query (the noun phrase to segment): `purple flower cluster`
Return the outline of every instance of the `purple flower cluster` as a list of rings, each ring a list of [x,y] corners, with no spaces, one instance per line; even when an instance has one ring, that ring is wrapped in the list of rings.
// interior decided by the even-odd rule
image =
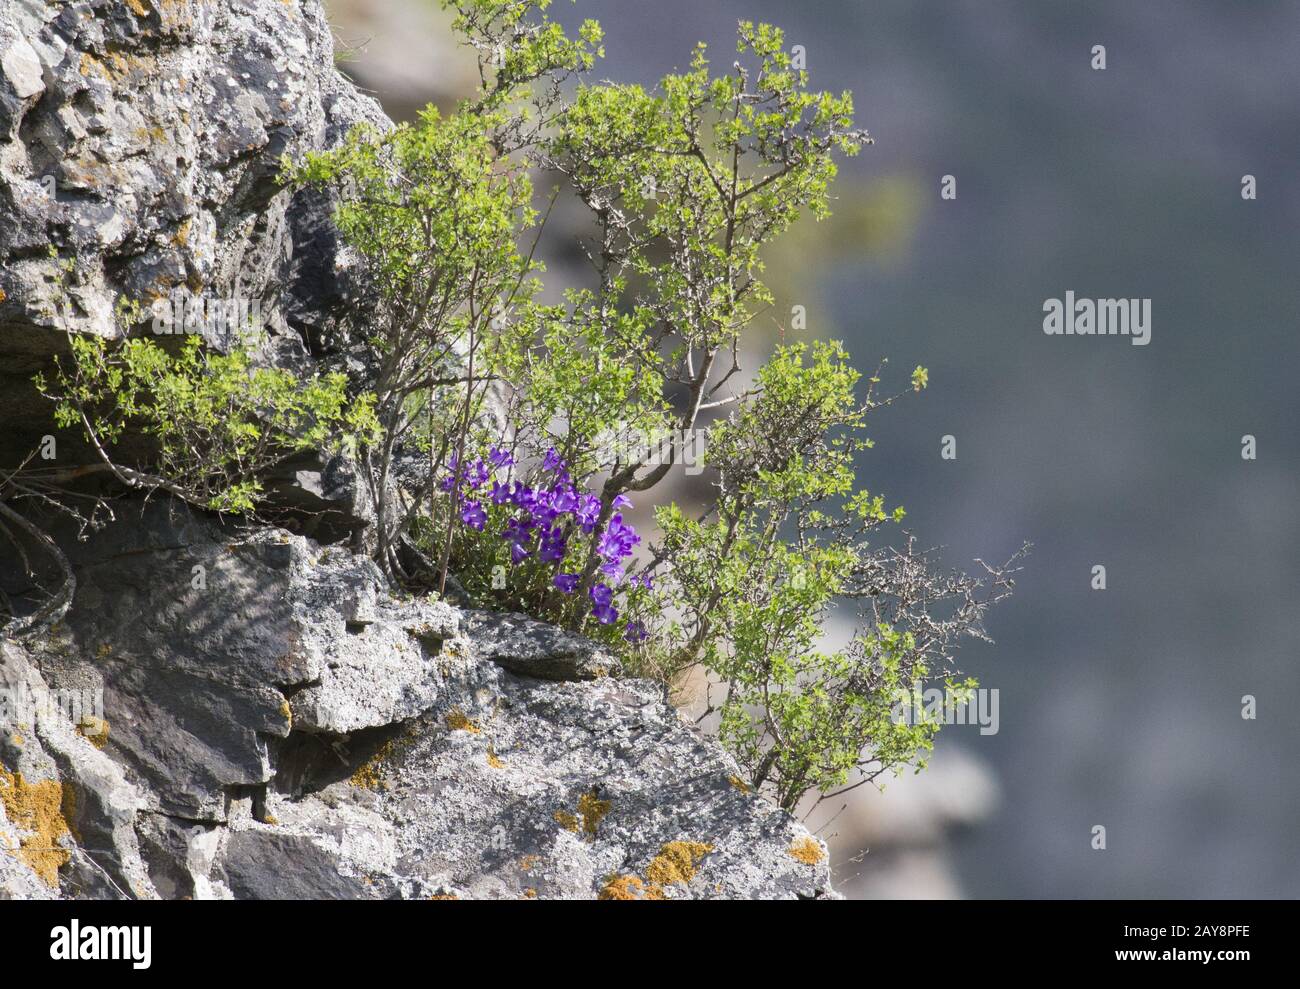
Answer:
[[[528,486],[519,481],[499,480],[496,472],[515,466],[515,460],[508,452],[495,448],[462,468],[454,454],[441,488],[449,492],[461,485],[460,519],[470,530],[483,531],[488,522],[487,504],[514,510],[500,535],[508,542],[512,564],[518,565],[531,558],[554,567],[564,563],[572,536],[579,531],[589,536],[597,532],[602,506],[599,497],[575,487],[566,465],[553,448],[546,452],[540,472],[549,483]],[[601,558],[600,571],[602,579],[589,588],[592,615],[602,624],[613,624],[620,615],[614,603],[614,587],[624,580],[626,567],[641,537],[624,521],[622,511],[632,506],[630,500],[620,494],[611,505],[612,514],[596,538],[596,554]],[[577,593],[581,575],[562,571],[553,577],[553,586],[566,595]],[[627,639],[637,643],[647,635],[641,622],[628,622]],[[650,588],[650,578],[633,578],[629,585]]]

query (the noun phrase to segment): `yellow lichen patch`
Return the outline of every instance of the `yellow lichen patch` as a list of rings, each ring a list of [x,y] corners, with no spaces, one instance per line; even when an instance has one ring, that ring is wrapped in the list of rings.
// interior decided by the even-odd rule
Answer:
[[[148,15],[150,11],[141,0],[126,0],[126,3],[137,16],[144,17]]]
[[[146,52],[137,53],[109,53],[106,57],[111,64],[118,80],[124,80],[129,76],[134,74],[141,78],[155,78],[159,73],[159,68],[157,60],[153,55]]]
[[[51,888],[58,888],[58,869],[70,860],[69,852],[58,844],[59,838],[71,832],[63,811],[65,801],[65,785],[56,780],[28,783],[21,773],[12,773],[0,767],[0,802],[3,806],[7,820],[19,831],[29,832],[28,836],[20,839],[17,857],[32,869]]]
[[[597,897],[602,900],[667,900],[665,887],[674,884],[686,885],[694,878],[700,860],[714,849],[712,845],[691,841],[676,841],[662,845],[659,853],[647,865],[644,880],[634,875],[614,875],[608,878]]]
[[[354,787],[371,790],[378,789],[383,782],[383,775],[380,769],[370,763],[366,763],[357,769],[350,778],[350,782]]]
[[[616,875],[608,879],[598,895],[598,900],[642,900],[656,898],[647,895],[647,891],[641,879],[633,875]]]
[[[461,730],[476,734],[481,733],[481,728],[459,708],[454,708],[444,718],[449,731]]]
[[[393,754],[393,742],[386,743],[365,763],[356,770],[350,779],[352,785],[359,788],[373,790],[377,789],[384,785],[386,773],[383,763]]]
[[[91,716],[86,716],[77,726],[77,731],[97,749],[103,749],[108,742],[110,730],[109,723],[104,719]]]
[[[7,299],[7,295],[2,288],[0,290],[0,303],[3,303]]]
[[[113,650],[111,645],[105,642],[99,645],[96,651],[98,658],[105,659],[111,657]]]
[[[497,769],[504,769],[506,765],[496,754],[492,746],[489,745],[486,755],[487,764],[492,768]]]
[[[585,833],[590,836],[595,837],[600,822],[609,812],[612,806],[610,801],[598,799],[597,792],[593,790],[580,796],[578,803],[578,812],[582,819],[582,826]]]
[[[565,829],[575,833],[579,830],[580,824],[578,817],[563,808],[554,812],[553,818]]]
[[[809,835],[794,841],[788,850],[790,856],[800,862],[810,865],[816,865],[825,858],[825,853],[820,843]]]
[[[83,76],[88,76],[93,72],[98,74],[103,78],[108,79],[109,75],[107,71],[95,57],[89,53],[82,53],[79,62],[79,73]]]
[[[750,792],[750,786],[737,776],[732,774],[729,778],[730,784],[742,793],[748,795]]]
[[[534,855],[524,855],[519,861],[519,866],[521,870],[527,873],[532,871],[536,866],[538,862],[538,856]]]
[[[528,899],[536,899],[538,895],[536,888],[528,888],[523,891],[522,897]]]
[[[10,738],[11,744],[17,747],[22,747],[25,742],[23,736],[17,733],[13,733]]]
[[[178,246],[183,247],[188,246],[191,224],[191,220],[187,218],[179,224],[176,232],[173,237],[173,243]]]
[[[713,851],[713,846],[699,842],[687,841],[675,841],[663,845],[658,855],[651,860],[646,870],[646,877],[652,885],[660,887],[676,883],[687,884],[695,876],[697,864],[704,856]]]
[[[459,897],[453,893],[445,893],[443,894],[437,894],[430,897],[430,899],[435,901],[444,900],[459,900]]]
[[[292,727],[293,719],[292,710],[289,701],[285,700],[281,703],[279,711],[282,717],[288,722],[290,727]]]
[[[609,812],[612,805],[610,801],[598,799],[598,790],[594,789],[580,794],[576,814],[564,809],[558,810],[554,813],[554,818],[564,828],[575,833],[582,831],[590,838],[594,838],[601,821]]]
[[[188,27],[194,23],[193,13],[188,6],[190,0],[153,0],[156,8],[161,16],[164,33],[172,33],[175,29]]]

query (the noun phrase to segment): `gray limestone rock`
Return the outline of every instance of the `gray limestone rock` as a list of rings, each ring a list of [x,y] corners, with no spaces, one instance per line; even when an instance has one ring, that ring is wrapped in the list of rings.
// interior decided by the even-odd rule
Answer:
[[[59,891],[63,896],[272,897],[594,897],[614,879],[632,877],[668,897],[809,897],[832,894],[822,848],[793,818],[737,785],[735,766],[717,744],[683,721],[656,683],[618,677],[617,664],[594,643],[521,616],[461,611],[436,600],[393,598],[370,560],[278,530],[235,530],[217,520],[156,500],[72,551],[81,582],[73,607],[56,632],[33,644],[4,644],[4,682],[30,681],[66,696],[103,694],[102,751],[67,719],[46,718],[22,747],[0,742],[4,766],[76,791]],[[697,872],[689,883],[655,884],[655,858],[680,841],[695,847]],[[0,872],[10,896],[43,892]]]

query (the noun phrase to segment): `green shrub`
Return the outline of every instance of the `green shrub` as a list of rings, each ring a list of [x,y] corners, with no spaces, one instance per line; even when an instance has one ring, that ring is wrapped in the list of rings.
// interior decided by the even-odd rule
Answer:
[[[740,364],[756,318],[774,302],[763,282],[763,249],[801,217],[826,217],[837,156],[856,154],[870,139],[854,126],[851,95],[815,91],[789,58],[779,29],[742,21],[734,66],[715,76],[702,45],[685,72],[666,75],[655,88],[584,81],[600,52],[600,27],[588,21],[573,40],[545,16],[550,0],[457,0],[455,26],[478,53],[482,87],[449,115],[431,109],[386,133],[360,127],[335,150],[284,163],[285,185],[334,189],[339,230],[364,263],[376,302],[343,344],[364,349],[368,376],[350,386],[336,375],[299,385],[282,372],[253,368],[242,350],[222,357],[189,342],[173,356],[141,340],[119,347],[74,339],[73,364],[58,380],[59,418],[105,445],[138,428],[162,450],[156,464],[118,472],[218,509],[244,511],[256,502],[259,475],[282,451],[331,442],[357,445],[378,507],[377,560],[395,582],[444,589],[449,570],[484,604],[521,609],[617,645],[632,671],[676,683],[698,670],[708,677],[706,710],[751,783],[791,810],[808,791],[830,793],[924,761],[938,725],[897,723],[891,712],[900,695],[927,681],[968,691],[951,666],[951,649],[962,635],[982,636],[984,610],[1011,587],[1006,571],[989,568],[989,583],[934,571],[924,554],[868,544],[874,530],[903,517],[857,485],[855,458],[868,447],[866,417],[896,398],[877,399],[878,373],[863,384],[838,342],[782,346],[756,371]],[[712,500],[696,512],[659,497],[657,541],[647,546],[622,516],[633,499],[652,497],[676,462],[614,438],[692,434],[707,427]],[[572,196],[589,212],[592,285],[543,304],[536,246],[558,195]],[[855,614],[858,627],[841,649],[826,645],[827,623],[839,609]],[[541,207],[529,176],[558,175],[563,186]],[[926,388],[929,373],[917,367],[910,389]]]
[[[206,348],[200,335],[186,336],[175,354],[148,338],[111,342],[95,336],[70,335],[71,358],[59,360],[51,382],[39,376],[37,386],[56,401],[55,420],[59,427],[81,429],[111,471],[131,488],[163,489],[203,508],[245,515],[255,510],[265,473],[293,451],[332,449],[352,453],[377,430],[369,397],[349,399],[346,375],[334,374],[302,380],[288,370],[254,366],[248,348],[238,344],[225,354]],[[126,437],[143,439],[150,448],[147,462],[130,465],[115,450]]]

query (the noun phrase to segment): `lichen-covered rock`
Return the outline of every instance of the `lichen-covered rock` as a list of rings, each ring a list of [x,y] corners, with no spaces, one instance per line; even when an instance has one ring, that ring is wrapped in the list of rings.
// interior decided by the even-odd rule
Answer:
[[[357,120],[384,121],[379,110],[335,73],[328,25],[317,2],[250,0],[211,3],[198,0],[83,0],[73,3],[26,0],[0,8],[0,174],[3,178],[0,243],[6,337],[28,336],[28,347],[43,349],[34,328],[52,326],[63,301],[57,297],[57,262],[44,252],[48,244],[77,264],[69,289],[77,305],[65,312],[72,327],[86,332],[113,333],[112,315],[119,293],[146,302],[180,288],[267,298],[285,274],[289,196],[275,184],[280,156],[324,146]]]
[[[241,301],[260,314],[269,333],[266,359],[289,364],[307,362],[304,340],[324,334],[359,291],[349,280],[350,265],[330,222],[332,201],[319,192],[291,194],[277,183],[280,157],[332,146],[355,123],[390,126],[375,102],[359,93],[334,69],[330,29],[317,0],[76,0],[23,0],[0,5],[0,422],[0,464],[17,463],[49,430],[49,406],[34,393],[30,377],[66,346],[65,330],[115,337],[129,321],[114,316],[122,304],[140,306],[147,324],[154,300]],[[59,439],[77,450],[78,437],[70,432]]]
[[[788,815],[734,786],[735,767],[718,748],[683,722],[657,686],[646,681],[606,679],[580,683],[554,683],[521,676],[474,658],[472,641],[452,639],[448,643],[440,698],[426,713],[357,751],[374,751],[349,777],[326,759],[303,782],[304,792],[272,793],[266,806],[276,825],[232,824],[239,836],[223,866],[227,884],[236,895],[274,895],[264,866],[308,848],[310,861],[330,860],[350,884],[344,892],[330,873],[330,895],[373,897],[452,895],[462,898],[593,898],[619,876],[653,874],[652,864],[665,846],[686,841],[709,847],[687,882],[659,883],[665,898],[813,897],[830,889],[822,846]],[[798,854],[808,841],[818,850],[816,856]]]
[[[159,498],[115,500],[116,522],[85,539],[65,517],[40,518],[76,570],[76,596],[60,625],[20,641],[0,637],[0,898],[479,897],[620,898],[832,896],[824,847],[789,816],[734,784],[735,768],[719,747],[682,721],[656,684],[622,678],[616,660],[595,643],[521,616],[459,610],[440,600],[394,598],[373,563],[350,550],[369,517],[365,486],[348,463],[309,457],[286,462],[270,485],[289,528],[242,527]],[[65,331],[111,335],[123,331],[114,309],[176,293],[259,299],[272,336],[264,359],[311,367],[311,353],[362,300],[330,220],[331,200],[320,192],[289,194],[275,182],[279,156],[333,145],[354,122],[389,123],[333,69],[330,32],[316,0],[22,0],[0,5],[0,423],[0,470],[21,460],[51,427],[50,409],[29,380],[66,344]],[[0,590],[11,596],[31,590],[23,562],[0,554]],[[60,467],[92,462],[69,430],[58,435]]]
[[[112,745],[137,775],[150,783],[162,812],[194,819],[224,820],[229,786],[264,786],[272,777],[268,740],[287,736],[291,729],[345,733],[415,717],[436,699],[435,660],[442,640],[455,633],[458,617],[444,604],[394,602],[380,591],[381,577],[371,561],[279,530],[234,528],[156,499],[141,511],[129,511],[97,538],[79,544],[69,533],[64,539],[79,576],[76,603],[63,622],[35,647],[46,675],[61,689],[102,690]]]
[[[26,865],[66,896],[319,897],[596,897],[613,889],[660,897],[813,897],[831,892],[823,847],[788,815],[736,785],[735,767],[718,745],[684,722],[656,684],[611,676],[617,667],[594,643],[517,615],[460,611],[435,600],[393,598],[370,560],[277,529],[241,529],[156,499],[83,544],[67,539],[80,579],[75,605],[55,632],[27,645],[3,644],[0,683],[30,682],[62,696],[103,696],[102,724],[91,729],[44,716],[24,741],[0,740],[4,770],[47,785],[42,806],[68,807],[66,825],[46,815],[49,854]],[[9,895],[45,894],[8,864],[0,879]]]
[[[53,691],[30,654],[18,644],[0,639],[0,898],[52,898],[59,895],[104,898],[129,897],[148,898],[156,894],[140,853],[134,827],[147,802],[141,790],[127,779],[122,767],[98,747],[101,741],[88,730],[90,719],[77,722],[78,713]]]

